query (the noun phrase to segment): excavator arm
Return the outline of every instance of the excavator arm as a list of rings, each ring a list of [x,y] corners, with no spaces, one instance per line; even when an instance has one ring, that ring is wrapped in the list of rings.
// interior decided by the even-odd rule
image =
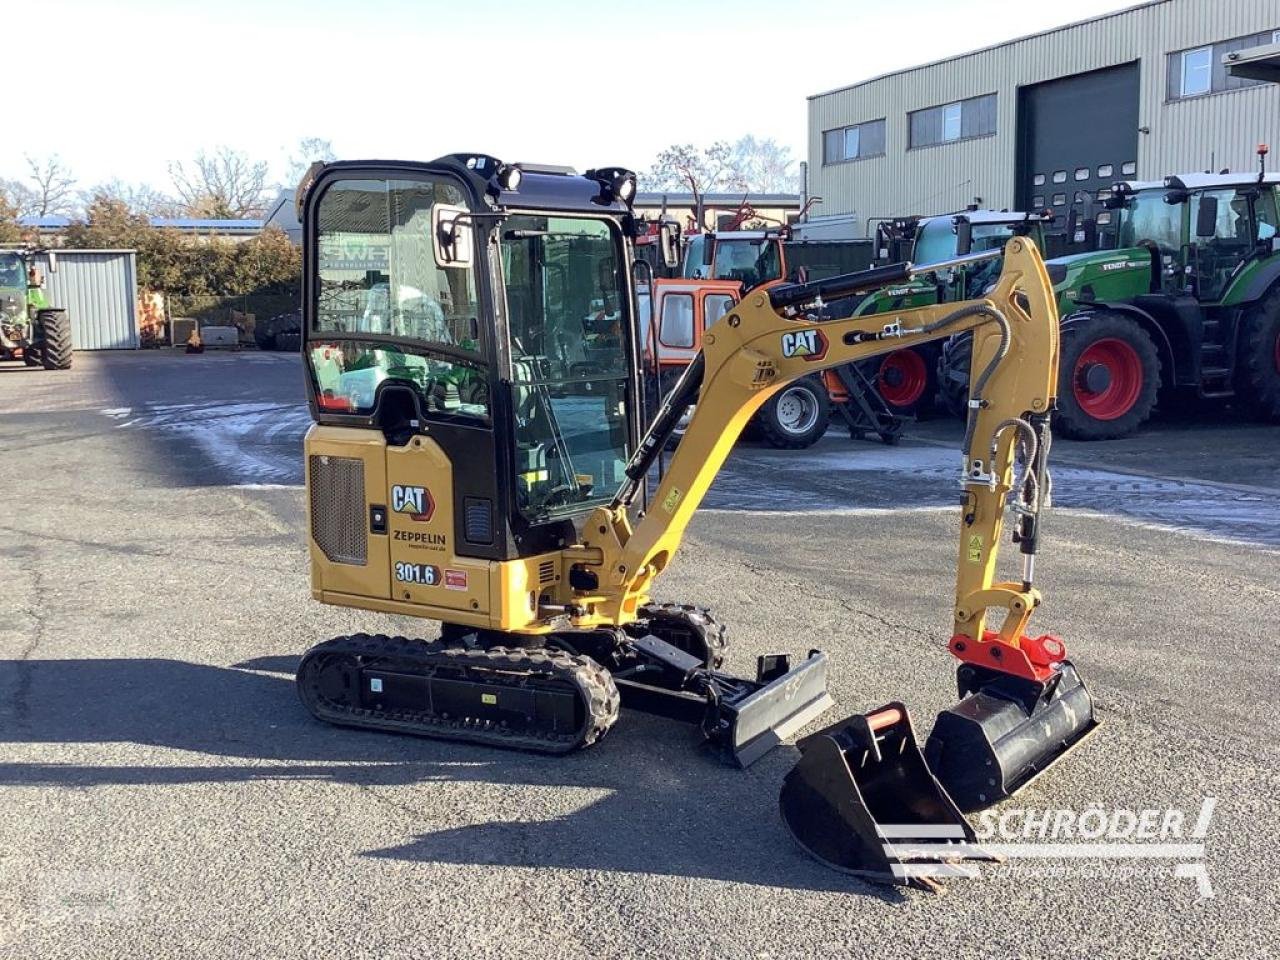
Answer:
[[[754,292],[705,334],[702,354],[675,389],[628,471],[633,480],[610,506],[599,509],[586,528],[591,534],[574,558],[599,571],[599,586],[580,597],[578,626],[627,623],[647,597],[654,578],[669,564],[691,519],[747,422],[772,394],[797,378],[879,354],[968,331],[975,333],[975,386],[958,473],[962,488],[951,652],[963,661],[1042,682],[1064,655],[1059,640],[1026,637],[1026,624],[1041,598],[1033,583],[1039,514],[1047,487],[1046,459],[1059,356],[1058,318],[1050,280],[1034,244],[1016,237],[1005,247],[1002,273],[985,299],[827,321],[821,316],[834,297],[853,295],[907,278],[911,265],[901,264],[834,279],[844,285],[825,289],[822,282]],[[633,528],[627,510],[665,430],[696,395],[696,408],[652,500],[650,509]],[[1024,557],[1022,582],[996,582],[998,548],[1011,493]],[[989,610],[1004,613],[998,631],[986,629]]]
[[[911,265],[901,264],[817,282],[754,292],[704,335],[702,353],[672,392],[628,468],[630,483],[592,517],[586,542],[571,549],[571,561],[598,572],[598,586],[579,598],[576,621],[583,626],[622,624],[634,619],[655,578],[671,561],[689,522],[750,416],[776,391],[800,376],[970,330],[974,337],[972,389],[959,472],[957,567],[950,652],[956,657],[960,703],[939,713],[922,752],[903,702],[847,718],[798,742],[801,759],[787,776],[780,797],[781,815],[797,841],[813,856],[838,869],[890,881],[936,887],[940,877],[957,875],[956,860],[985,858],[960,810],[977,810],[1015,792],[1085,738],[1096,727],[1091,698],[1056,636],[1029,637],[1025,627],[1041,598],[1033,583],[1040,514],[1048,493],[1047,456],[1059,361],[1058,315],[1047,270],[1032,241],[1014,237],[1004,248],[1001,275],[983,299],[845,319],[825,319],[828,303],[909,278]],[[678,417],[696,398],[696,408],[646,513],[632,527],[628,510]],[[824,656],[814,651],[807,663],[754,696],[803,703]],[[1023,561],[1019,582],[997,581],[998,550],[1010,505]],[[796,710],[782,729],[793,730],[814,714]],[[959,258],[957,265],[1002,255],[998,252]],[[735,745],[748,739],[734,727],[730,735]],[[1002,617],[997,628],[986,626],[993,613]]]

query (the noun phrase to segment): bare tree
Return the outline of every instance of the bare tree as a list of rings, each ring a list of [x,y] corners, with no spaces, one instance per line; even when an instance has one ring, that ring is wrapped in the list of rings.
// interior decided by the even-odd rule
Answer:
[[[28,185],[17,180],[6,179],[0,181],[0,196],[12,211],[15,217],[35,216],[36,206],[36,194]]]
[[[53,154],[41,160],[29,156],[25,158],[28,166],[30,183],[28,200],[30,215],[43,216],[74,213],[75,189],[75,179],[57,155]]]
[[[732,145],[733,164],[751,191],[775,193],[799,193],[799,181],[797,163],[792,157],[790,148],[771,139],[758,139],[748,133]]]
[[[316,161],[328,162],[337,159],[331,140],[317,137],[306,137],[299,140],[295,148],[287,158],[288,165],[283,189],[292,189],[297,186],[309,167]]]
[[[99,184],[81,193],[82,204],[87,209],[95,200],[104,199],[121,203],[132,213],[149,217],[168,217],[177,216],[182,213],[182,203],[145,183],[128,183],[117,178]]]
[[[694,215],[701,220],[705,195],[718,190],[729,191],[746,191],[746,180],[737,166],[733,148],[728,142],[719,141],[701,150],[690,144],[670,146],[659,153],[652,168],[641,176],[645,189],[657,191],[676,190],[692,194]]]
[[[202,150],[189,165],[180,161],[169,164],[169,172],[179,199],[189,214],[193,216],[222,219],[252,218],[262,216],[268,203],[267,191],[268,165],[265,161],[251,161],[246,154],[228,147],[222,147],[211,154]]]

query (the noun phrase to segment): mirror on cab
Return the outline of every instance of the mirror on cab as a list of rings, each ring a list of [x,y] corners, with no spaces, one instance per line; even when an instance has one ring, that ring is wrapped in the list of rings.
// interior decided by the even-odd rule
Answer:
[[[439,267],[469,267],[473,260],[473,238],[469,212],[465,207],[443,204],[433,204],[432,209],[432,220],[435,237],[434,249],[435,261]]]
[[[665,268],[672,269],[678,267],[680,262],[679,249],[679,225],[669,221],[662,221],[659,225],[659,231],[658,235],[661,259]]]
[[[714,234],[707,233],[705,237],[702,252],[702,262],[704,266],[711,266],[714,260],[714,253],[715,241]]]
[[[1218,208],[1218,197],[1210,195],[1201,195],[1198,207],[1196,222],[1196,238],[1213,238],[1217,232]]]

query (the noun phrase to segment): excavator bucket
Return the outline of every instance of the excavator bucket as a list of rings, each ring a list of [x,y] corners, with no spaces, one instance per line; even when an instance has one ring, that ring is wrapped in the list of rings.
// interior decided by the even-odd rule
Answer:
[[[797,742],[803,756],[786,777],[780,796],[781,815],[796,841],[813,857],[836,869],[878,881],[939,889],[938,877],[971,876],[975,870],[958,861],[991,858],[976,847],[975,833],[928,769],[916,741],[905,705],[895,701],[868,715],[851,717]]]
[[[1064,660],[1046,683],[1039,683],[965,663],[957,671],[960,703],[939,714],[924,750],[929,767],[961,810],[979,810],[1010,796],[1087,737],[1098,726],[1090,696],[1072,663]]]

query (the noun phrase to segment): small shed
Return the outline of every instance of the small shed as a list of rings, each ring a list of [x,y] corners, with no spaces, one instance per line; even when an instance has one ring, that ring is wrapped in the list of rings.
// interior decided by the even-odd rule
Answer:
[[[45,276],[45,295],[51,307],[66,308],[71,320],[74,349],[81,350],[136,349],[140,346],[139,335],[136,252],[131,250],[52,249],[35,254],[35,264]]]

